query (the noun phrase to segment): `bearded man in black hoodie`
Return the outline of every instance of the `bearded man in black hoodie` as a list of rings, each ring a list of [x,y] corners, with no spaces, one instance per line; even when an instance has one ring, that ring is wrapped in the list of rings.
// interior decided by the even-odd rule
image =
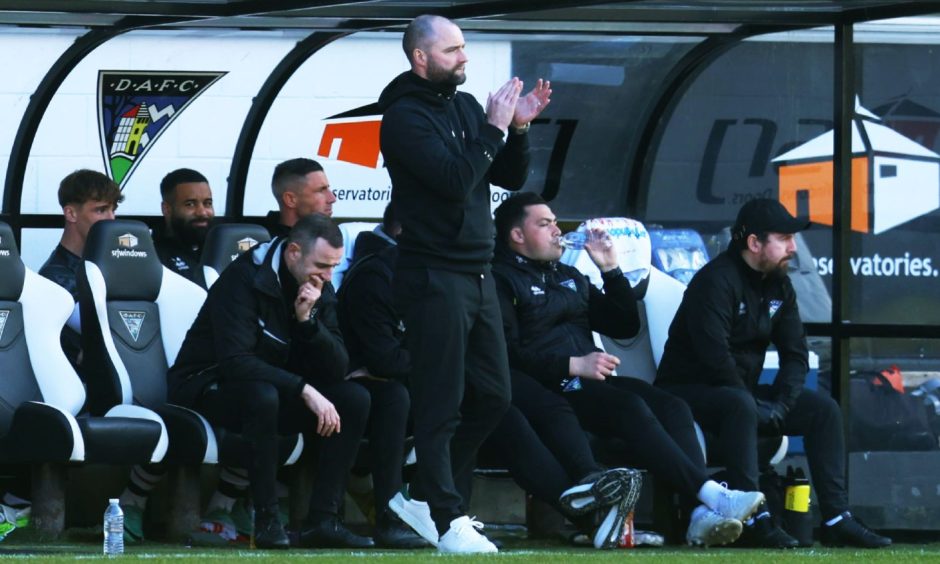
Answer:
[[[455,475],[464,478],[472,469],[475,452],[509,406],[509,371],[497,296],[489,265],[494,249],[494,231],[490,210],[490,183],[515,191],[523,186],[529,165],[527,132],[529,124],[549,103],[550,84],[539,80],[531,93],[520,97],[523,84],[515,77],[489,96],[485,111],[471,95],[455,91],[465,80],[465,41],[459,28],[444,17],[425,15],[414,19],[404,34],[403,47],[412,68],[395,78],[382,92],[379,102],[384,114],[380,137],[381,147],[392,184],[392,201],[400,215],[402,227],[394,285],[394,302],[407,328],[406,346],[412,358],[411,389],[419,472],[414,497],[427,500],[427,510],[440,536],[438,547],[442,552],[496,552],[496,547],[476,531],[482,526],[466,517],[467,506],[455,486]]]

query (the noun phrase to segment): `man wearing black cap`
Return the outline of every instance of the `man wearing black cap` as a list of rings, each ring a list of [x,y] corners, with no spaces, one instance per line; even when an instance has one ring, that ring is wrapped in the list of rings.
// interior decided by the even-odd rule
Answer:
[[[844,458],[845,452],[841,411],[831,398],[803,388],[808,366],[807,345],[794,291],[787,273],[788,262],[796,255],[795,233],[808,227],[808,223],[793,217],[778,201],[764,198],[749,201],[739,211],[728,250],[703,267],[691,281],[671,325],[656,383],[687,401],[698,424],[717,437],[717,449],[729,472],[729,487],[750,491],[758,488],[757,435],[801,435],[805,440],[807,456],[823,519],[822,543],[875,548],[891,545],[891,540],[867,529],[848,513]],[[786,548],[796,546],[797,541],[775,526],[764,511],[745,532],[741,540],[758,546]],[[772,343],[779,354],[779,370],[772,386],[757,386],[767,348]]]

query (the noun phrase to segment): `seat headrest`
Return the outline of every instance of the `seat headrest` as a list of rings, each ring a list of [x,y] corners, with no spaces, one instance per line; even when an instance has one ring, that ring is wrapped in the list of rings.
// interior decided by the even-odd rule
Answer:
[[[18,251],[11,226],[0,221],[0,274],[0,299],[14,301],[18,300],[22,292],[25,275],[25,268]]]
[[[253,224],[240,224],[233,223],[214,225],[207,234],[202,250],[201,261],[202,266],[208,266],[220,273],[242,253],[260,243],[269,241],[271,237],[267,229],[259,225]]]
[[[607,231],[617,250],[620,268],[635,290],[642,286],[649,277],[651,265],[651,246],[649,234],[641,222],[627,218],[597,218],[584,221],[577,229],[578,233],[597,228]],[[561,262],[574,266],[591,279],[592,283],[599,287],[603,286],[599,271],[585,250],[568,249],[562,255]]]
[[[371,231],[381,224],[373,222],[347,222],[339,224],[340,231],[343,237],[344,245],[344,252],[340,262],[334,270],[332,281],[334,288],[338,289],[341,284],[344,275],[351,265],[355,250],[355,244],[359,234],[366,231]]]
[[[667,274],[687,285],[698,270],[708,262],[709,256],[705,243],[699,233],[694,229],[649,229],[653,253],[653,265]]]
[[[145,223],[133,220],[102,220],[95,223],[89,231],[84,250],[83,259],[95,264],[101,272],[107,287],[107,300],[135,300],[154,301],[158,296],[162,282],[163,267],[156,253],[149,229]]]

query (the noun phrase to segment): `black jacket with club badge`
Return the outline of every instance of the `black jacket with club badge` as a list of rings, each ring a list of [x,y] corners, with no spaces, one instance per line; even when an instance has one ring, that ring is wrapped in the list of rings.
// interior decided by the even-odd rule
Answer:
[[[788,276],[766,276],[748,266],[738,251],[728,250],[705,265],[692,279],[669,329],[669,334],[657,375],[657,385],[664,386],[687,384],[740,387],[754,391],[761,373],[767,348],[773,342],[779,355],[779,370],[773,386],[773,400],[791,409],[802,390],[808,368],[808,350],[792,284]]]
[[[216,381],[235,380],[260,380],[269,382],[287,397],[299,397],[304,384],[316,385],[341,381],[346,375],[348,358],[338,326],[335,293],[330,282],[325,283],[311,319],[299,321],[293,318],[293,301],[285,298],[279,272],[286,239],[276,238],[240,256],[226,268],[211,289],[193,325],[188,332],[175,363],[168,373],[168,391],[171,402],[191,407],[205,389]]]
[[[636,335],[641,327],[635,297],[628,281],[619,268],[602,275],[604,291],[599,290],[576,268],[561,263],[533,261],[514,252],[503,245],[498,245],[493,271],[499,295],[511,368],[525,372],[550,389],[560,391],[569,379],[569,358],[586,355],[599,350],[594,343],[592,330],[615,338],[628,338]]]

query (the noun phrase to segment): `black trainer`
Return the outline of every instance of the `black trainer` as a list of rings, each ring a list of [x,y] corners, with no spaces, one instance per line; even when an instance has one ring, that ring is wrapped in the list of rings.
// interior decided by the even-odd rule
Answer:
[[[775,525],[769,513],[765,513],[755,518],[751,525],[745,525],[741,535],[733,546],[739,547],[776,549],[790,549],[799,547],[799,541],[791,536],[781,528]]]
[[[564,514],[569,517],[583,515],[605,508],[618,503],[626,498],[629,511],[633,509],[642,485],[642,473],[637,470],[622,468],[616,468],[605,471],[596,472],[585,477],[576,485],[563,492],[559,500]]]
[[[841,515],[843,519],[831,526],[822,525],[821,539],[822,545],[835,547],[850,546],[864,548],[881,548],[889,546],[893,543],[890,538],[875,533],[846,511]]]
[[[333,515],[307,528],[300,533],[300,545],[307,548],[352,548],[357,549],[374,547],[375,543],[372,538],[358,535],[350,530]]]
[[[256,511],[254,521],[254,543],[256,548],[263,549],[286,549],[290,547],[290,542],[279,516],[278,506],[276,504],[266,508],[260,508]]]
[[[412,530],[402,522],[390,511],[385,511],[376,518],[376,524],[373,535],[375,546],[382,548],[399,549],[414,549],[430,547],[430,543]]]

